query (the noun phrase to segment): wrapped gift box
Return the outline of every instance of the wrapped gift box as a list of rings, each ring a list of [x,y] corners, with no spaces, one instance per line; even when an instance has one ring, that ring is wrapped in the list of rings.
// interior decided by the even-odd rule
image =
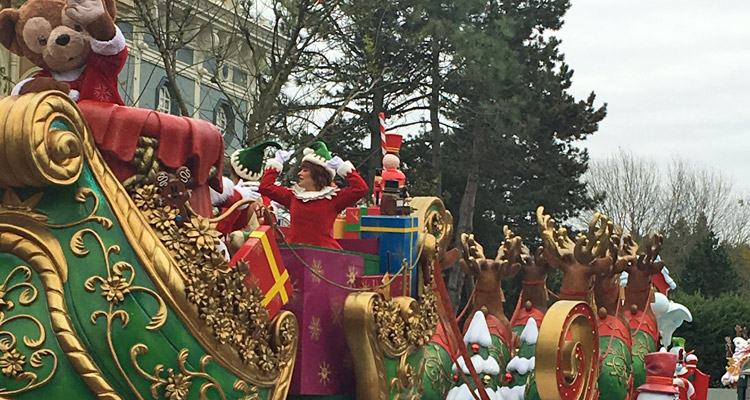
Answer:
[[[265,296],[261,302],[269,313],[269,317],[273,318],[284,304],[288,303],[292,290],[292,283],[273,234],[272,227],[263,225],[251,233],[242,247],[237,251],[228,264],[231,267],[235,267],[238,262],[242,260],[249,264],[249,272],[246,283],[259,287]]]
[[[333,235],[334,239],[343,239],[345,236],[345,217],[342,215],[338,215],[334,223],[334,233]]]
[[[361,216],[361,238],[374,238],[379,240],[380,274],[399,272],[403,260],[407,261],[409,268],[416,265],[418,254],[418,218],[414,216],[368,216]],[[411,277],[412,295],[416,295],[417,275],[418,268],[411,268]]]
[[[399,275],[396,277],[390,276],[388,280],[392,279],[389,292],[391,297],[404,296],[409,296],[410,288],[411,284],[409,275],[406,276],[406,290],[404,290],[404,275]],[[385,275],[366,275],[358,278],[357,283],[358,287],[364,287],[372,289],[373,291],[377,291],[378,287],[384,283],[383,279]]]
[[[345,212],[344,238],[349,239],[356,239],[361,237],[360,234],[361,217],[367,215],[380,215],[380,208],[375,206],[367,207],[361,206],[363,207],[348,207]]]
[[[362,277],[364,269],[364,258],[354,254],[315,247],[294,245],[291,249],[282,247],[281,255],[292,279],[294,290],[289,303],[283,308],[293,312],[297,318],[300,330],[298,351],[289,394],[294,395],[316,395],[353,394],[355,376],[346,341],[343,323],[343,309],[345,300],[351,291],[331,285],[311,272],[294,256],[293,251],[313,269],[326,279],[346,287],[356,287],[358,278]]]
[[[380,270],[379,262],[379,243],[377,239],[337,239],[337,241],[345,251],[354,253],[363,257],[364,257],[364,275],[378,275]]]

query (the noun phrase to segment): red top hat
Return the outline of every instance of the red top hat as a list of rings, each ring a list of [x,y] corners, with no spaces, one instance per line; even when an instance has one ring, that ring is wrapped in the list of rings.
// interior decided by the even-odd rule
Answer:
[[[403,138],[403,136],[399,134],[391,133],[386,133],[386,152],[398,155]]]
[[[645,383],[637,388],[637,392],[650,392],[670,394],[679,394],[679,390],[674,386],[673,381],[676,369],[677,355],[673,353],[663,352],[655,352],[644,355],[644,361],[647,374]]]

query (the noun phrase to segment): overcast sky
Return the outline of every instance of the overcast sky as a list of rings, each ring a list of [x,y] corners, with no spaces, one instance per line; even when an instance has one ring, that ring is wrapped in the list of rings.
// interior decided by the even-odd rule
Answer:
[[[635,154],[667,160],[676,155],[719,170],[733,177],[739,190],[750,191],[750,65],[750,0],[630,0],[624,1],[602,0],[572,0],[572,6],[565,17],[565,26],[555,35],[563,40],[561,48],[569,65],[575,70],[572,93],[583,99],[591,90],[596,91],[598,102],[608,102],[608,115],[601,124],[599,131],[582,144],[588,148],[593,159],[604,157],[620,148],[630,149]]]

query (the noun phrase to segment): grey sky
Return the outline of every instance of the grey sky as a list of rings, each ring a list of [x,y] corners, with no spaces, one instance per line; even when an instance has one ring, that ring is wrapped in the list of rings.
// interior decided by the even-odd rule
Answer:
[[[676,155],[719,170],[734,178],[738,189],[750,192],[750,92],[750,0],[631,0],[623,1],[601,0],[572,0],[572,6],[566,15],[564,28],[555,35],[563,40],[561,48],[574,72],[572,93],[582,99],[592,90],[596,92],[599,103],[608,102],[608,115],[600,126],[600,130],[584,143],[593,158],[603,157],[620,148],[630,149],[634,154],[667,160]]]

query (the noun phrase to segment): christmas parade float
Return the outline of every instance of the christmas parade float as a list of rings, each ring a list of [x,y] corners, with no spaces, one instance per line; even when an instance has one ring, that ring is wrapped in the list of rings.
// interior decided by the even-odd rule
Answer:
[[[627,236],[621,237],[606,216],[595,216],[588,231],[573,239],[539,208],[537,214],[543,246],[533,255],[507,227],[496,259],[488,259],[473,235],[461,234],[461,267],[477,281],[464,330],[459,327],[439,271],[455,263],[458,251],[447,247],[452,233],[452,218],[438,198],[414,198],[407,209],[386,185],[380,207],[345,207],[335,223],[340,250],[313,244],[289,244],[290,227],[280,227],[261,199],[242,188],[254,186],[250,179],[236,183],[221,179],[224,147],[217,129],[205,122],[105,103],[73,100],[59,91],[45,91],[0,99],[0,162],[3,166],[0,235],[2,266],[0,365],[3,398],[34,398],[66,392],[75,398],[380,399],[516,399],[631,398],[639,386],[653,384],[646,354],[657,352],[683,320],[690,320],[689,311],[665,298],[671,280],[657,257],[662,239],[656,234],[641,248]],[[705,399],[705,383],[685,345],[670,346],[685,398]],[[229,258],[215,226],[248,204],[255,227],[245,232]],[[524,289],[510,319],[505,316],[501,280],[522,272]],[[560,294],[550,294],[546,287],[547,273],[554,267],[565,273]],[[232,170],[243,172],[250,164],[270,166],[282,164],[273,157],[260,164],[247,157]],[[213,216],[211,191],[224,194],[223,213]],[[302,157],[318,157],[321,165],[333,159],[322,145]],[[182,146],[161,147],[164,139]],[[548,309],[549,295],[560,297]],[[402,215],[382,215],[388,209]]]
[[[450,399],[612,399],[673,397],[705,400],[705,382],[681,343],[659,352],[682,322],[691,320],[689,311],[667,299],[668,275],[657,258],[663,238],[654,234],[642,249],[605,216],[596,214],[587,231],[573,239],[539,208],[537,214],[542,245],[534,255],[508,227],[495,259],[488,259],[473,235],[461,232],[457,249],[450,248],[454,220],[438,197],[409,197],[399,163],[400,137],[382,130],[383,167],[369,206],[354,205],[367,193],[367,185],[351,163],[331,155],[324,143],[316,142],[296,155],[297,182],[288,188],[274,182],[294,154],[273,141],[233,152],[229,171],[224,171],[224,142],[217,128],[204,121],[123,106],[115,80],[127,53],[122,34],[113,22],[116,11],[111,0],[29,0],[19,9],[0,11],[1,44],[44,69],[37,77],[18,83],[11,96],[0,99],[0,280],[0,398],[36,399],[63,395],[73,399]],[[462,328],[450,302],[441,272],[457,262],[476,283]],[[501,280],[522,272],[524,289],[510,319],[506,318]],[[559,299],[550,306],[547,273],[555,267],[564,273]],[[81,41],[85,46],[62,46]]]

